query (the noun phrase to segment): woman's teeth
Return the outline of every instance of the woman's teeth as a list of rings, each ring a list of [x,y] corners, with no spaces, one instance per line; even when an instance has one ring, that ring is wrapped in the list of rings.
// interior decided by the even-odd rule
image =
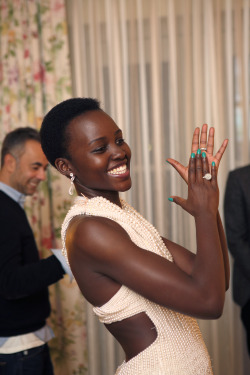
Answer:
[[[116,175],[118,174],[122,174],[126,172],[127,168],[127,167],[128,166],[124,165],[122,166],[121,166],[117,168],[115,168],[108,172],[108,174]]]

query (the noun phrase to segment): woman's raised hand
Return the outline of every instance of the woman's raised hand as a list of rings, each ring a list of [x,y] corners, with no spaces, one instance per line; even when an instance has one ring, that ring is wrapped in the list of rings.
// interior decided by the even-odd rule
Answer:
[[[219,191],[217,181],[217,168],[214,160],[209,167],[208,159],[204,150],[201,154],[200,148],[197,153],[192,153],[190,159],[188,169],[188,198],[184,199],[180,197],[173,196],[169,199],[172,200],[193,216],[197,218],[202,215],[211,213],[215,218],[218,210],[219,200]],[[204,176],[211,172],[210,179],[207,180]]]
[[[215,155],[213,155],[214,149],[214,137],[215,131],[212,126],[210,129],[208,134],[208,124],[204,124],[202,127],[201,134],[200,133],[200,129],[198,126],[194,131],[192,140],[191,153],[196,153],[198,149],[201,149],[201,152],[205,151],[206,153],[209,169],[209,173],[211,170],[212,162],[214,162],[218,172],[219,165],[222,157],[226,149],[228,143],[228,139],[225,139],[219,149]],[[184,180],[188,183],[188,166],[186,167],[177,161],[171,158],[166,159],[177,171]]]

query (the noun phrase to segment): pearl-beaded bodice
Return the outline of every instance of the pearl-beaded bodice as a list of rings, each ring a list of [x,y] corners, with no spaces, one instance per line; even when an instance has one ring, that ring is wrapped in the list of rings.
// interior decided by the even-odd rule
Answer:
[[[78,215],[85,215],[105,217],[115,221],[123,227],[137,245],[167,258],[168,260],[173,261],[172,255],[170,254],[157,230],[132,207],[125,201],[121,199],[122,208],[102,197],[97,197],[89,199],[84,196],[75,198],[75,202],[67,214],[63,223],[61,232],[63,245],[63,253],[68,263],[67,253],[65,245],[66,233],[67,228],[72,218]]]
[[[107,324],[122,320],[144,311],[154,324],[157,332],[157,338],[151,345],[129,361],[122,364],[117,370],[116,375],[211,375],[212,371],[210,359],[199,328],[195,319],[168,309],[150,301],[123,285],[107,303],[100,307],[93,307],[94,313],[98,316],[100,321]],[[90,199],[83,197],[77,197],[75,203],[69,211],[63,223],[62,230],[63,253],[67,257],[65,245],[66,233],[70,220],[77,215],[88,215],[105,217],[115,221],[125,229],[134,243],[146,250],[151,251],[172,261],[174,260],[156,229],[148,222],[135,210],[123,200],[121,200],[122,208],[101,197],[97,197]]]

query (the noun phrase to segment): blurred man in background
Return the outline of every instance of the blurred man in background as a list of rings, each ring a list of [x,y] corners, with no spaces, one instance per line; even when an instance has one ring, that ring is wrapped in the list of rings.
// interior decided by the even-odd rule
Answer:
[[[245,328],[247,336],[247,342],[249,357],[250,355],[250,165],[249,165],[230,172],[228,178],[226,187],[224,204],[225,224],[228,246],[231,253],[234,259],[233,280],[233,296],[234,300],[241,308],[241,318]]]
[[[56,282],[62,278],[68,268],[54,255],[40,261],[34,237],[23,207],[25,197],[35,193],[40,182],[45,180],[48,162],[41,148],[39,134],[35,129],[28,127],[24,128],[18,128],[8,134],[3,141],[1,153],[0,186],[0,327],[0,373],[11,375],[16,374],[53,375],[53,368],[47,343],[53,336],[53,332],[47,324],[46,320],[50,313],[50,305],[48,293],[48,286]]]

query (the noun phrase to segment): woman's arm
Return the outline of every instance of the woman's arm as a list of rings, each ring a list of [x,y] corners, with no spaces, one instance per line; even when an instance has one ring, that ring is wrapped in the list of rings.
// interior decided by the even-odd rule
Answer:
[[[217,223],[218,229],[221,245],[222,253],[224,262],[225,276],[225,285],[227,291],[229,287],[230,277],[230,267],[229,260],[227,243],[224,229],[222,223],[220,215],[218,210],[217,217]]]
[[[212,169],[213,181],[206,181],[202,178],[203,174],[201,157],[197,155],[195,159],[190,159],[189,188],[188,200],[174,197],[174,201],[195,217],[197,236],[197,251],[192,269],[187,273],[176,264],[156,254],[139,247],[132,241],[126,231],[114,221],[100,217],[87,217],[81,218],[70,226],[67,233],[67,246],[70,265],[77,282],[85,297],[93,304],[99,306],[108,301],[121,285],[125,285],[131,289],[152,301],[177,311],[200,318],[217,318],[222,312],[224,301],[225,287],[224,268],[220,240],[217,227],[218,193],[216,175],[216,168]],[[181,250],[179,246],[171,243],[173,249]]]
[[[218,171],[221,159],[226,149],[228,142],[227,138],[223,142],[217,153],[213,157],[214,147],[214,136],[215,132],[214,127],[210,128],[208,136],[207,135],[208,128],[207,124],[202,125],[201,135],[200,133],[200,129],[196,128],[193,135],[191,150],[192,152],[196,152],[198,148],[207,148],[206,155],[208,160],[209,168],[211,169],[212,162],[214,162]],[[225,277],[226,287],[226,291],[229,287],[230,272],[229,261],[227,243],[223,226],[221,220],[220,215],[218,210],[217,217],[217,221],[219,237],[220,237],[222,253],[224,261]],[[177,161],[169,158],[168,161],[177,171],[187,184],[188,181],[188,167],[185,167]],[[188,258],[192,264],[192,261],[195,259],[187,255],[187,260]],[[184,270],[188,271],[192,266],[190,263],[186,269]],[[178,258],[179,251],[177,251],[177,256]],[[183,257],[185,258],[185,253],[183,253]]]
[[[163,238],[164,243],[171,253],[173,257],[175,264],[181,269],[189,275],[191,275],[193,270],[196,254],[179,245],[175,244],[175,243],[165,238]],[[225,274],[225,287],[227,291],[229,287],[230,273],[230,269],[228,253],[227,243],[223,226],[221,220],[220,215],[218,210],[217,216],[217,220],[218,232],[220,240],[223,258],[224,262]]]
[[[174,201],[190,214],[194,216],[196,229],[197,249],[196,255],[193,259],[193,269],[189,264],[189,270],[191,270],[191,277],[198,282],[199,285],[207,285],[207,289],[204,290],[204,293],[208,293],[206,297],[211,303],[213,307],[218,306],[218,311],[222,311],[224,303],[225,288],[225,272],[223,254],[221,246],[221,241],[217,219],[218,213],[219,193],[215,163],[212,162],[211,170],[212,178],[210,182],[202,178],[209,170],[207,155],[196,155],[196,162],[193,153],[189,164],[188,177],[188,200],[177,197],[171,197]],[[210,286],[206,284],[209,279]]]

